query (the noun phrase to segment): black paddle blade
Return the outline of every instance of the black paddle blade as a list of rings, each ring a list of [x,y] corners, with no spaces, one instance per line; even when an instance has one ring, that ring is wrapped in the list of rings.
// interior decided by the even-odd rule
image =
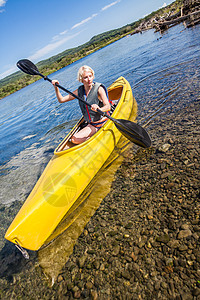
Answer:
[[[144,148],[147,148],[151,146],[151,140],[149,135],[145,129],[139,125],[133,122],[127,120],[121,119],[116,119],[118,120],[114,120],[115,125],[120,132],[128,139],[132,142]]]
[[[26,59],[22,59],[17,62],[17,67],[22,71],[25,73],[29,74],[30,75],[38,75],[42,76],[41,75],[38,70],[35,64],[33,64],[30,60]]]

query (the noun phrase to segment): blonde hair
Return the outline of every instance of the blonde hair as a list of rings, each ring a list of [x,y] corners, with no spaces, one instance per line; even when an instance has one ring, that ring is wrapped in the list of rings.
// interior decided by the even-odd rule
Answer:
[[[78,72],[77,77],[77,78],[79,82],[82,82],[83,73],[86,71],[90,71],[94,77],[94,70],[90,67],[86,65],[85,65],[81,67],[80,68]]]

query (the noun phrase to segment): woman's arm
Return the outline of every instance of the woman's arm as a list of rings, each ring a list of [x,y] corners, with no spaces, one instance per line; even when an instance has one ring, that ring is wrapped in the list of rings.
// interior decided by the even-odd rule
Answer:
[[[111,109],[111,107],[105,91],[103,87],[101,85],[98,90],[98,94],[100,101],[102,101],[104,106],[100,108],[98,105],[94,104],[91,107],[92,110],[95,111],[98,109],[99,109],[104,112],[110,111]]]
[[[56,83],[59,84],[59,81],[57,80],[52,80],[52,84],[54,85],[56,95],[59,102],[60,103],[62,103],[70,101],[76,98],[71,95],[70,94],[65,96],[62,96],[58,87],[55,85]],[[76,95],[78,95],[78,90],[75,90],[73,93]]]

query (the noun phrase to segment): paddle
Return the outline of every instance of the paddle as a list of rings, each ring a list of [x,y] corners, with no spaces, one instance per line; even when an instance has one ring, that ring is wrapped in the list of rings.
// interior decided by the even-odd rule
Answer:
[[[98,109],[97,112],[102,115],[107,117],[108,118],[112,121],[113,121],[117,129],[128,139],[132,142],[144,148],[150,147],[151,145],[151,140],[147,132],[144,128],[137,124],[133,122],[127,120],[121,119],[115,119]],[[50,82],[52,82],[52,80],[40,73],[36,66],[30,60],[26,59],[22,59],[17,62],[17,67],[24,72],[30,75],[38,75]],[[91,104],[88,103],[70,91],[66,89],[60,85],[56,83],[56,86],[76,98],[80,101],[91,107]]]

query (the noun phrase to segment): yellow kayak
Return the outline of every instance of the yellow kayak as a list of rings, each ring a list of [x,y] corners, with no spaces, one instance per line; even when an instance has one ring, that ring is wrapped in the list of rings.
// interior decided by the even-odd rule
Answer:
[[[94,177],[111,154],[122,135],[111,120],[108,120],[100,130],[89,139],[83,143],[75,146],[70,140],[71,136],[83,126],[83,119],[81,119],[56,149],[53,156],[32,191],[8,229],[4,238],[21,247],[32,250],[38,250],[52,233],[63,218]],[[137,113],[137,104],[132,94],[131,87],[125,78],[119,77],[108,89],[109,99],[113,101],[114,105],[114,110],[111,117],[118,119],[122,118],[128,120],[133,115],[135,120]]]

